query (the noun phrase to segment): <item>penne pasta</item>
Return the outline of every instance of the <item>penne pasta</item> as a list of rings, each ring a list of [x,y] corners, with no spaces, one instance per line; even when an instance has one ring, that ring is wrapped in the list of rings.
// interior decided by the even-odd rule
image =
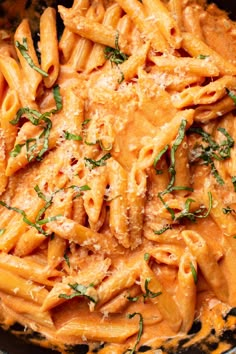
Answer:
[[[235,22],[229,18],[227,13],[205,0],[90,0],[74,0],[72,4],[40,7],[42,11],[30,22],[32,4],[27,3],[23,12],[18,12],[19,22],[13,34],[7,22],[7,29],[0,28],[0,310],[0,324],[5,329],[13,329],[18,322],[25,329],[25,333],[33,343],[65,353],[70,351],[107,354],[176,352],[180,347],[189,352],[207,338],[215,352],[228,350],[231,344],[222,342],[225,334],[234,332],[236,324],[233,314],[236,303],[236,280],[235,275],[236,231],[236,57]],[[11,11],[19,9],[16,1]]]

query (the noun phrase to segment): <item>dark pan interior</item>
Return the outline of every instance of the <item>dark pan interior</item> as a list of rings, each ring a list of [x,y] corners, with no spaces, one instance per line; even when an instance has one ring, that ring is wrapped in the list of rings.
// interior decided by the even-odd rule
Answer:
[[[3,331],[0,327],[0,354],[57,354],[58,352],[34,346],[25,342],[8,332]],[[221,8],[227,11],[232,19],[236,21],[236,0],[215,0],[210,2],[214,2]],[[191,347],[187,350],[180,350],[174,354],[206,354],[202,350],[196,347],[196,348]],[[235,334],[232,334],[232,337],[230,341],[232,345],[232,349],[231,349],[221,354],[236,354],[236,341]],[[84,347],[79,348],[77,347],[74,352],[74,354],[86,354],[88,350]],[[74,0],[62,0],[57,2],[66,6],[66,7],[70,7],[73,1]],[[140,352],[144,352],[147,351],[143,348],[144,349]]]

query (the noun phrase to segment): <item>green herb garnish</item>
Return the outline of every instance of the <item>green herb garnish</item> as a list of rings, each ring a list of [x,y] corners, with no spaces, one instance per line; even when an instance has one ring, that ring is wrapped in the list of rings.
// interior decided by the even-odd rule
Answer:
[[[115,48],[114,48],[107,46],[104,48],[105,59],[110,61],[110,62],[115,64],[117,65],[121,64],[128,59],[128,56],[122,52],[120,51],[119,44],[119,34],[117,31],[115,39]]]
[[[149,253],[145,253],[144,255],[144,259],[147,263],[148,262],[150,258],[150,254]]]
[[[236,176],[233,176],[231,179],[234,189],[235,193],[236,191]]]
[[[62,99],[60,95],[59,87],[58,85],[53,88],[53,92],[54,98],[56,104],[56,108],[49,111],[50,112],[41,113],[36,110],[26,107],[20,108],[17,112],[16,117],[9,122],[13,125],[17,125],[22,117],[23,117],[29,120],[33,125],[42,127],[42,131],[38,138],[39,139],[34,138],[27,139],[24,144],[17,144],[14,148],[10,153],[11,157],[15,157],[21,152],[21,148],[25,145],[26,146],[27,158],[29,162],[36,158],[36,160],[40,161],[45,153],[49,147],[49,137],[52,126],[52,122],[49,117],[53,114],[57,113],[62,107]],[[43,138],[43,146],[36,156],[34,153],[37,147],[37,140],[39,140]]]
[[[74,293],[70,294],[72,295],[63,294],[59,294],[58,298],[71,299],[75,297],[85,297],[89,299],[91,301],[96,304],[97,302],[98,301],[89,295],[87,293],[88,288],[94,287],[92,286],[94,285],[85,286],[81,284],[76,283],[74,284],[68,284],[70,288],[74,290]]]
[[[36,65],[35,64],[30,56],[28,52],[28,47],[27,38],[23,37],[22,42],[21,44],[19,41],[16,41],[15,44],[17,48],[18,48],[21,54],[25,59],[31,68],[32,68],[36,71],[40,73],[42,76],[47,77],[49,76],[48,73],[43,70]]]
[[[134,354],[136,350],[137,346],[139,343],[141,339],[141,337],[143,333],[143,317],[141,313],[135,312],[131,314],[129,314],[126,316],[130,319],[131,319],[137,315],[138,317],[139,315],[139,329],[137,339],[133,348],[134,349],[127,349],[124,354],[127,353]]]
[[[64,134],[66,140],[69,140],[82,141],[82,137],[79,135],[74,134],[67,131],[65,131]]]
[[[5,228],[0,228],[0,236],[4,234],[6,230]]]
[[[194,281],[194,282],[196,285],[198,280],[197,273],[197,272],[192,262],[190,262],[190,267],[191,271]]]
[[[64,259],[69,268],[70,268],[70,262],[68,254],[65,252],[64,255]]]
[[[170,224],[166,224],[164,227],[159,230],[154,230],[154,233],[158,235],[160,235],[164,233],[166,231],[170,229],[172,229],[172,225]]]
[[[236,95],[232,92],[234,91],[230,91],[227,87],[226,90],[226,91],[228,95],[233,101],[236,106]]]
[[[186,120],[182,120],[178,131],[178,134],[172,146],[170,153],[170,165],[169,169],[170,177],[171,175],[170,181],[166,189],[162,194],[170,193],[171,191],[178,190],[188,190],[192,191],[192,188],[186,187],[184,186],[174,187],[175,177],[176,173],[175,166],[175,154],[178,148],[181,144],[185,136],[185,129],[187,125],[187,121]]]
[[[13,149],[12,151],[11,149],[10,155],[11,157],[15,157],[20,153],[22,148],[25,144],[17,144]]]
[[[75,196],[73,196],[73,200],[77,198],[82,196],[82,193],[80,192],[91,190],[91,188],[87,185],[78,186],[74,185],[71,185],[71,186],[64,188],[67,189],[72,189],[76,192],[77,192]]]
[[[92,120],[90,119],[86,119],[82,122],[82,126],[86,125]]]
[[[160,160],[163,155],[165,154],[169,147],[169,145],[166,145],[159,153],[155,158],[153,163],[154,169],[155,167],[156,174],[162,174],[163,172],[162,170],[158,169],[157,168],[157,164]]]
[[[163,293],[161,292],[160,291],[155,293],[156,292],[152,292],[148,287],[149,282],[150,284],[151,278],[146,278],[145,281],[145,289],[146,293],[144,294],[143,295],[144,301],[148,298],[154,298],[159,296]]]
[[[206,55],[200,54],[196,57],[199,59],[205,59],[209,57],[209,55]]]
[[[223,213],[227,215],[227,214],[236,213],[236,211],[230,207],[228,205],[226,208],[222,208]]]
[[[227,138],[220,143],[217,143],[211,136],[209,133],[205,132],[202,128],[198,127],[191,127],[188,131],[188,133],[195,133],[201,136],[203,141],[207,144],[200,144],[196,145],[194,149],[193,162],[197,161],[199,159],[203,161],[203,164],[210,166],[212,175],[214,176],[217,182],[221,185],[225,183],[215,166],[214,160],[223,161],[229,158],[231,149],[234,145],[234,141],[227,131],[223,128],[216,129]]]
[[[42,229],[41,225],[43,225],[51,221],[53,221],[59,218],[62,215],[59,215],[45,219],[38,220],[35,222],[31,222],[28,218],[24,210],[22,210],[18,208],[9,206],[9,205],[2,201],[0,201],[0,205],[4,206],[5,207],[10,210],[14,211],[22,215],[23,217],[23,221],[27,224],[33,227],[39,232],[43,234],[44,236],[48,236],[51,234],[49,234]]]
[[[104,51],[105,59],[110,61],[113,66],[113,62],[118,67],[121,73],[121,77],[118,81],[118,83],[121,83],[124,79],[124,75],[119,66],[121,64],[128,59],[128,56],[124,53],[120,51],[119,44],[119,34],[117,31],[115,39],[115,48],[114,48],[107,46],[105,47]]]
[[[98,160],[94,160],[86,157],[84,158],[86,167],[90,168],[88,169],[93,169],[100,166],[105,166],[106,164],[106,162],[105,161],[109,159],[112,156],[110,155],[112,154],[109,153],[105,154],[102,158]]]
[[[191,203],[196,201],[190,198],[187,198],[185,202],[184,208],[181,212],[177,213],[165,202],[160,193],[158,195],[159,198],[165,207],[169,212],[173,221],[173,222],[180,221],[184,221],[182,220],[187,219],[190,221],[195,222],[197,218],[204,218],[208,217],[212,208],[212,196],[211,192],[208,192],[208,196],[209,202],[208,210],[203,215],[204,208],[201,207],[193,212],[190,211]],[[162,229],[158,231],[154,231],[155,234],[159,234],[164,232],[165,231],[170,228],[171,227],[167,227],[166,230]]]

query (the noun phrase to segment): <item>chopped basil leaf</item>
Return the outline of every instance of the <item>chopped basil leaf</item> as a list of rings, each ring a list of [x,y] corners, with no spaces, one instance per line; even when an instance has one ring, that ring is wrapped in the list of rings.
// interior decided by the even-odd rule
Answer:
[[[39,225],[43,225],[50,222],[57,220],[61,217],[63,216],[61,214],[57,214],[59,215],[49,217],[44,219],[37,220],[37,224]]]
[[[7,229],[1,228],[0,229],[0,236],[4,234],[6,230]]]
[[[191,271],[194,281],[194,282],[196,285],[198,280],[197,276],[197,272],[192,262],[190,262],[190,267]]]
[[[130,296],[125,297],[128,298],[126,299],[132,302],[137,302],[139,300],[140,296],[138,296],[134,297]]]
[[[121,84],[124,80],[125,79],[124,74],[121,70],[119,66],[118,67],[120,71],[121,76],[118,80],[118,83]]]
[[[82,126],[87,125],[91,120],[92,119],[87,119],[82,122]]]
[[[200,54],[196,57],[199,59],[205,59],[209,57],[209,55],[206,55]]]
[[[236,193],[236,176],[233,176],[231,179],[231,180],[233,184],[234,190]]]
[[[144,255],[144,259],[147,263],[148,262],[150,258],[150,254],[149,253],[145,253]]]
[[[115,39],[115,48],[109,47],[108,46],[104,48],[105,59],[111,61],[109,62],[114,63],[117,65],[121,64],[128,59],[128,56],[122,52],[120,51],[119,44],[119,34],[117,31]]]
[[[115,39],[115,48],[114,48],[107,46],[105,47],[104,51],[105,59],[110,61],[112,65],[114,63],[119,69],[121,73],[121,77],[118,81],[119,85],[124,79],[124,74],[121,70],[119,66],[121,64],[128,59],[128,56],[124,53],[120,51],[119,44],[119,34],[117,31]]]
[[[192,191],[192,188],[185,186],[174,187],[175,177],[176,173],[175,168],[175,154],[178,148],[182,142],[184,138],[185,134],[185,129],[187,124],[187,120],[182,120],[178,131],[178,134],[172,146],[170,156],[170,165],[169,169],[170,177],[170,181],[168,185],[165,190],[161,193],[163,195],[171,192],[175,190],[188,190]],[[167,146],[159,153],[165,152],[165,148],[167,151]],[[157,159],[159,156],[158,154]]]
[[[69,268],[70,268],[70,262],[68,254],[67,254],[65,251],[64,256],[65,261]]]
[[[105,166],[106,164],[106,162],[105,161],[109,159],[112,156],[110,155],[112,154],[109,153],[105,154],[102,158],[98,160],[94,160],[86,157],[84,158],[86,167],[90,168],[88,169],[93,169],[100,166]]]
[[[68,187],[65,188],[68,189],[72,189],[77,192],[78,192],[74,197],[73,195],[73,200],[77,198],[82,196],[82,193],[80,192],[90,190],[92,189],[87,185],[80,186],[72,185]]]
[[[175,140],[171,149],[170,158],[170,165],[169,170],[171,177],[171,179],[166,189],[166,191],[171,191],[173,187],[175,180],[176,171],[175,170],[175,154],[177,150],[178,146],[179,147],[183,140],[185,135],[185,130],[187,123],[187,121],[186,120],[182,120],[179,129],[178,134]]]
[[[100,140],[98,141],[100,146],[103,151],[110,151],[111,150],[113,146],[112,143],[108,144],[108,146],[104,146],[103,142]]]
[[[0,205],[4,206],[5,207],[9,210],[15,211],[23,216],[23,221],[27,224],[35,228],[36,228],[36,230],[46,236],[48,236],[48,234],[36,223],[31,222],[28,218],[25,212],[25,211],[22,210],[18,208],[9,206],[9,205],[2,201],[0,201]]]
[[[56,105],[56,109],[52,109],[51,111],[43,113],[42,114],[36,110],[25,107],[19,109],[14,119],[9,122],[14,125],[18,124],[23,115],[30,121],[33,125],[42,127],[42,131],[38,138],[39,140],[43,138],[43,146],[36,156],[34,151],[37,149],[36,138],[31,138],[26,140],[25,144],[21,144],[16,145],[14,149],[10,153],[11,156],[15,157],[21,152],[21,148],[25,145],[26,147],[27,158],[29,162],[35,159],[39,161],[41,160],[46,151],[48,151],[49,145],[49,137],[52,126],[52,122],[49,118],[51,115],[57,113],[62,107],[62,100],[60,94],[59,87],[58,85],[53,88],[53,92],[54,98]]]
[[[226,90],[226,91],[228,95],[233,101],[236,106],[236,95],[232,92],[234,91],[230,91],[227,87]]]
[[[38,197],[47,202],[48,202],[47,198],[46,197],[42,191],[40,189],[38,185],[37,184],[34,188],[34,189],[36,192],[38,196]]]
[[[191,127],[188,131],[188,133],[196,133],[202,137],[203,142],[207,143],[208,145],[199,144],[194,147],[194,152],[192,160],[192,163],[199,160],[203,160],[203,164],[210,166],[212,175],[214,176],[217,182],[221,185],[225,183],[215,166],[214,160],[223,161],[230,157],[231,148],[234,146],[234,141],[228,132],[223,128],[216,129],[227,138],[220,143],[220,144],[215,141],[211,136],[211,135],[206,132],[201,128],[197,127]]]
[[[209,202],[208,210],[203,215],[204,208],[201,207],[193,212],[190,211],[191,203],[195,201],[191,198],[187,198],[185,202],[184,208],[181,212],[177,213],[175,213],[173,209],[169,207],[169,205],[165,202],[160,193],[158,195],[159,198],[165,207],[169,212],[173,221],[181,221],[185,219],[187,219],[190,221],[195,222],[197,218],[204,218],[208,217],[212,208],[212,196],[211,192],[208,192],[208,196]],[[159,234],[160,231],[154,231],[154,233]],[[163,232],[167,230],[163,230]]]
[[[31,139],[27,139],[25,144],[26,148],[26,150],[27,158],[29,162],[34,159],[35,155],[34,157],[34,151],[35,151],[37,147],[37,142],[36,144],[37,139],[33,138],[29,138]],[[34,144],[31,144],[32,143]]]
[[[40,226],[49,222],[57,220],[58,218],[62,216],[63,215],[58,215],[50,217],[43,219],[42,217],[47,209],[52,203],[52,196],[48,201],[44,194],[40,191],[39,187],[36,185],[34,188],[39,197],[45,201],[46,203],[44,207],[40,209],[37,216],[36,217],[35,222],[30,221],[27,216],[25,212],[25,211],[15,207],[11,207],[11,206],[0,200],[0,204],[8,209],[16,212],[22,215],[23,217],[23,221],[27,224],[34,228],[39,232],[45,236],[49,236],[52,235],[48,233]]]
[[[153,165],[156,171],[156,174],[161,174],[164,172],[161,170],[157,169],[157,164],[160,160],[163,155],[165,154],[169,147],[169,145],[166,145],[159,153],[155,158],[153,164]]]
[[[40,73],[42,76],[47,77],[49,76],[48,73],[41,69],[37,66],[35,64],[30,56],[28,52],[28,49],[27,38],[23,37],[22,42],[21,44],[19,41],[16,41],[15,44],[17,48],[18,48],[21,54],[25,59],[31,68],[32,68],[36,71]]]
[[[56,105],[56,111],[55,109],[50,112],[55,113],[61,110],[63,106],[62,101],[62,97],[60,93],[60,89],[59,85],[55,85],[52,90],[53,90],[53,94]]]
[[[170,224],[166,224],[164,227],[159,230],[154,230],[154,233],[158,235],[160,235],[166,231],[170,229],[172,229],[172,225]]]
[[[76,283],[74,284],[68,284],[70,288],[74,290],[74,293],[70,294],[72,295],[63,294],[59,294],[59,298],[70,299],[74,298],[75,297],[79,297],[83,296],[87,298],[91,301],[96,304],[97,302],[98,301],[86,293],[88,289],[88,288],[93,287],[92,285],[86,286],[85,286],[81,284]]]
[[[152,292],[148,287],[149,282],[150,284],[151,278],[146,278],[145,281],[145,289],[146,293],[144,294],[143,295],[145,301],[148,298],[154,298],[161,295],[163,293],[161,292],[160,291],[155,293],[156,292]]]
[[[127,349],[125,353],[123,354],[127,353],[134,354],[136,350],[137,346],[139,343],[141,339],[141,337],[143,333],[143,318],[142,314],[138,313],[139,312],[135,312],[131,314],[129,314],[126,316],[130,319],[131,319],[137,315],[138,317],[139,315],[139,329],[137,339],[133,348],[134,349]]]
[[[236,213],[236,211],[230,207],[228,205],[226,208],[222,208],[223,213],[226,214]]]
[[[151,291],[148,287],[148,285],[151,280],[151,278],[147,278],[146,280],[145,278],[145,292],[142,296],[144,300],[144,301],[148,298],[154,298],[162,294],[162,292],[156,292],[156,293]],[[127,296],[127,299],[130,301],[134,302],[138,301],[141,296],[131,297],[132,296]],[[150,258],[150,255],[149,256]]]
[[[174,210],[170,207],[169,206],[164,200],[162,197],[163,191],[162,193],[158,193],[158,196],[164,206],[168,211],[171,215],[172,220],[173,220],[175,219],[175,215]]]
[[[77,134],[70,133],[67,131],[65,131],[64,134],[66,140],[71,140],[82,141],[82,137],[79,135],[75,135]]]
[[[85,144],[90,146],[98,144],[97,143],[97,141],[93,142],[89,142],[85,140],[84,142]]]
[[[12,157],[16,157],[21,151],[21,148],[26,144],[19,144],[15,145],[14,149],[10,152],[10,156]]]

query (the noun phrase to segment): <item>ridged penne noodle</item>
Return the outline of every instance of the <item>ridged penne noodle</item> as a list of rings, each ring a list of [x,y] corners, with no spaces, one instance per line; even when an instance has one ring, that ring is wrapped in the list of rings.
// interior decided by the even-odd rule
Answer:
[[[89,177],[88,175],[88,178],[87,183],[90,187],[90,188],[83,197],[84,203],[84,207],[89,218],[89,219],[92,223],[96,223],[98,220],[102,207],[104,201],[104,197],[108,181],[107,176],[107,171],[106,167],[100,169],[98,175],[97,173],[93,174],[92,170]]]
[[[19,297],[10,295],[8,293],[7,295],[2,292],[1,293],[1,298],[4,304],[5,305],[12,309],[12,310],[21,314],[31,321],[34,320],[38,325],[42,325],[52,329],[55,327],[50,314],[49,312],[41,312],[40,310],[40,306],[30,301],[28,301]]]
[[[180,93],[172,96],[172,102],[176,108],[184,108],[188,106],[196,105],[200,104],[210,104],[214,103],[226,95],[226,88],[232,89],[235,84],[235,80],[234,76],[224,76],[216,80],[203,87],[193,87],[188,88]]]
[[[59,60],[58,45],[56,25],[56,13],[55,9],[51,8],[47,8],[41,16],[40,19],[40,41],[41,63],[41,68],[49,75],[46,77],[44,77],[44,83],[47,88],[52,87],[57,79],[59,72]],[[47,42],[50,40],[50,43]]]
[[[51,281],[47,278],[52,277],[59,276],[61,272],[54,270],[56,271],[49,271],[47,267],[44,267],[38,263],[35,262],[28,259],[20,258],[20,259],[16,256],[4,253],[1,253],[0,258],[0,268],[7,270],[21,276],[26,279],[45,285],[53,285],[53,281]]]
[[[185,7],[182,13],[182,19],[184,28],[186,31],[191,33],[195,35],[196,37],[202,41],[204,41],[204,37],[202,31],[201,25],[200,18],[199,18],[202,12],[202,8],[199,6],[194,5],[190,5]]]
[[[236,73],[236,67],[219,54],[212,49],[206,44],[195,36],[189,33],[185,32],[184,34],[183,32],[182,47],[193,57],[197,57],[200,55],[209,56],[210,58],[216,65],[219,69],[221,74],[224,75],[235,75]]]
[[[119,5],[124,9],[131,19],[135,24],[139,30],[139,31],[143,32],[146,37],[147,35],[147,39],[151,41],[152,46],[154,50],[160,53],[163,53],[169,47],[168,44],[160,31],[159,31],[153,27],[153,24],[151,20],[149,22],[149,17],[146,16],[144,6],[137,0],[127,1],[129,0],[118,0]]]
[[[115,47],[115,40],[118,32],[109,28],[109,27],[99,23],[94,22],[87,18],[79,15],[75,16],[70,14],[69,10],[59,5],[59,11],[66,25],[71,31],[85,38],[89,39],[94,42],[99,43],[111,47]],[[127,41],[122,37],[124,36],[119,35],[119,45],[122,51],[128,54],[130,51],[127,45]],[[80,25],[78,27],[76,23],[79,21]]]
[[[91,40],[84,38],[79,38],[73,49],[73,51],[68,62],[68,64],[74,68],[78,71],[83,71],[86,67],[88,60],[88,59],[91,55],[93,48],[94,45]],[[89,7],[86,14],[84,14],[87,18],[93,21],[100,23],[103,19],[105,10],[103,5],[102,2],[98,1]],[[77,12],[82,15],[85,12],[82,9]]]
[[[8,14],[0,20],[0,325],[19,334],[18,328],[24,328],[24,335],[33,343],[65,353],[70,351],[107,354],[117,354],[149,352],[191,351],[197,345],[203,349],[225,352],[232,344],[227,335],[235,332],[236,319],[233,315],[236,304],[236,197],[236,25],[226,12],[204,0],[74,0],[62,6],[53,1],[42,3],[18,1],[8,8],[4,1],[0,8]]]
[[[89,286],[89,284],[94,284],[91,288],[93,292],[97,297],[97,292],[93,287],[100,284],[105,277],[110,266],[110,261],[108,257],[107,259],[101,260],[89,265],[84,271],[82,270],[75,276],[71,276],[65,277],[61,283],[59,282],[55,285],[49,293],[44,302],[42,307],[42,311],[48,310],[66,301],[66,298],[61,297],[58,295],[63,294],[69,295],[73,292],[69,285],[70,284],[80,284],[84,286]],[[94,265],[95,267],[96,271],[94,271]]]
[[[129,232],[128,228],[127,215],[127,172],[113,159],[109,164],[108,176],[108,180],[110,187],[110,191],[108,196],[109,210],[110,210],[109,217],[109,225],[113,234],[117,239],[119,243],[126,247],[130,246]]]
[[[191,253],[195,255],[197,263],[203,274],[206,280],[209,284],[216,296],[218,298],[222,301],[227,301],[229,296],[228,291],[228,285],[222,273],[222,271],[218,264],[212,256],[210,252],[207,244],[200,234],[195,232],[187,230],[182,232],[182,235],[186,244],[189,248]]]
[[[29,280],[24,279],[18,275],[12,273],[12,272],[2,269],[1,268],[0,289],[0,290],[10,295],[17,296],[22,298],[26,300],[32,301],[38,304],[42,304],[48,293],[48,292],[44,286],[39,286],[32,282],[29,282]]]
[[[161,314],[166,321],[168,325],[172,328],[174,332],[177,332],[180,328],[182,321],[182,317],[179,310],[177,305],[174,300],[171,296],[161,284],[156,276],[150,268],[146,265],[142,268],[141,279],[141,284],[143,292],[145,288],[145,281],[150,278],[149,287],[153,294],[160,294],[150,299],[158,308]]]
[[[139,164],[139,168],[144,169],[145,169],[153,165],[154,161],[155,158],[158,154],[177,134],[177,130],[178,130],[181,119],[186,119],[189,125],[191,125],[193,118],[194,111],[190,109],[188,110],[178,112],[171,122],[167,123],[161,133],[163,133],[158,137],[158,141],[154,139],[153,144],[145,146],[140,152],[139,155],[138,160]],[[165,135],[165,130],[168,131],[168,135]]]
[[[3,131],[4,136],[5,140],[7,159],[9,154],[12,149],[13,149],[15,140],[17,135],[17,127],[11,124],[10,121],[14,119],[17,112],[20,107],[20,103],[17,94],[18,93],[14,90],[8,89],[2,103],[1,107],[0,116],[0,125]]]
[[[80,318],[69,321],[67,324],[58,330],[57,334],[61,336],[76,336],[82,337],[84,336],[89,339],[97,341],[104,341],[104,339],[109,338],[109,340],[115,343],[120,343],[125,342],[123,341],[138,332],[138,328],[137,323],[129,323],[131,322],[124,318],[122,321],[114,320],[111,325],[110,320],[101,320],[100,318],[99,329],[94,330],[93,320],[87,317],[83,318],[80,315]]]
[[[94,251],[102,249],[109,254],[109,253],[118,249],[116,242],[108,235],[101,237],[100,234],[84,226],[78,224],[74,221],[70,219],[64,217],[60,217],[61,221],[56,221],[51,222],[48,226],[51,232],[55,232],[57,234],[62,238],[74,241],[74,242]]]
[[[211,62],[203,59],[193,58],[181,57],[169,56],[171,57],[163,56],[151,56],[150,58],[161,71],[165,71],[176,72],[176,70],[180,70],[182,72],[187,71],[188,73],[195,74],[200,75],[198,76],[211,77],[217,76],[219,75],[219,71],[217,67]]]
[[[35,101],[40,89],[40,85],[42,81],[42,74],[30,67],[28,63],[22,54],[22,53],[17,46],[17,53],[21,66],[23,75],[26,80],[24,80],[24,87],[26,91],[25,96],[30,98],[31,101]],[[39,67],[39,63],[34,46],[30,28],[29,21],[25,18],[18,27],[15,33],[14,37],[15,45],[18,43],[23,45],[27,45],[27,51],[29,54],[35,65]],[[23,43],[25,39],[27,44]]]
[[[22,216],[18,214],[9,224],[6,228],[6,229],[0,240],[0,249],[5,252],[9,252],[15,245],[19,239],[22,232],[23,234],[27,229],[27,223],[23,221],[23,217]],[[35,202],[35,209],[31,210],[28,214],[27,217],[29,221],[33,222],[39,211],[42,206],[42,204],[40,200],[39,200],[37,204]]]
[[[157,22],[157,26],[158,26],[161,32],[166,39],[172,48],[179,48],[181,43],[181,33],[178,27],[177,23],[173,18],[166,7],[165,6],[160,0],[156,0],[151,2],[144,0],[143,3],[145,8],[146,8],[148,16],[154,16]]]
[[[176,292],[176,296],[177,300],[183,320],[181,327],[182,332],[188,332],[191,328],[195,313],[196,300],[197,296],[196,291],[197,273],[197,264],[195,258],[190,254],[192,253],[185,252],[182,256],[180,260],[179,268],[178,273],[178,287]],[[196,279],[195,281],[194,275]],[[196,272],[196,274],[193,273]]]
[[[198,122],[205,123],[206,123],[218,117],[220,117],[234,109],[235,105],[233,101],[230,97],[226,96],[227,97],[224,97],[220,100],[208,105],[204,104],[205,105],[199,105],[196,109],[194,115],[194,120]]]
[[[45,236],[40,233],[34,228],[29,228],[29,230],[28,230],[22,234],[16,243],[14,249],[14,255],[21,257],[29,255],[39,247],[45,240]]]
[[[170,0],[168,4],[168,8],[173,16],[177,22],[177,24],[181,31],[183,28],[183,17],[182,0]]]
[[[90,54],[89,59],[86,65],[86,72],[89,72],[101,66],[105,63],[106,59],[104,54],[104,50],[105,48],[103,45],[95,43]],[[111,26],[112,28],[116,28],[119,20],[121,16],[122,12],[121,8],[116,4],[114,4],[107,8],[107,9],[104,15],[103,21],[102,23],[106,26]]]
[[[138,165],[134,165],[128,177],[127,203],[128,205],[128,213],[130,229],[130,243],[132,248],[136,248],[141,242],[141,237],[143,225],[144,204],[146,189],[146,181],[147,177],[145,172],[140,169]],[[136,199],[138,195],[138,201]]]

